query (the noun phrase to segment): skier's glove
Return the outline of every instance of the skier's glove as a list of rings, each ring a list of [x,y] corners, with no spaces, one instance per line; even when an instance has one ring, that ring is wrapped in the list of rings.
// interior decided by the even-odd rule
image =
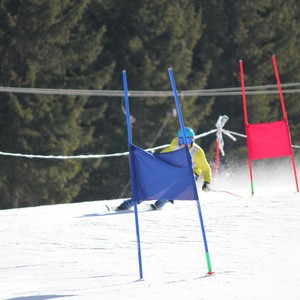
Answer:
[[[208,182],[204,182],[202,188],[203,191],[208,192],[211,190],[210,183]]]

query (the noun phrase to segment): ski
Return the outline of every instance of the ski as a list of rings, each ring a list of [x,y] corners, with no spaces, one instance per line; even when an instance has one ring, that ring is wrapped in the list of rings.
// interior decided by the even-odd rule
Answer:
[[[116,207],[112,207],[112,206],[105,205],[106,208],[108,212],[115,211],[116,211]]]
[[[134,212],[134,211],[133,207],[129,208],[130,209],[121,210],[117,210],[117,206],[112,206],[105,204],[105,206],[107,210],[107,212],[112,213],[118,213],[122,214],[123,213],[127,213]],[[147,203],[143,203],[143,205],[141,205],[138,207],[138,211],[151,211],[155,210],[152,205]]]
[[[108,212],[116,212],[114,213],[119,212],[131,212],[134,210],[130,209],[122,210],[117,210],[117,206],[113,206],[105,205],[106,208]]]

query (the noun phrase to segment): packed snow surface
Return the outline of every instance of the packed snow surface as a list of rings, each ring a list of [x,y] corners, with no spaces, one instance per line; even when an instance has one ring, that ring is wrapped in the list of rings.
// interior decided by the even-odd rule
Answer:
[[[0,246],[1,250],[0,263],[0,299],[31,299],[35,300],[50,299],[144,299],[235,300],[300,300],[300,195],[297,191],[291,165],[274,165],[264,168],[254,167],[254,180],[255,194],[251,196],[249,176],[247,172],[236,171],[222,174],[214,183],[214,192],[205,193],[199,190],[199,195],[204,222],[211,264],[214,275],[209,276],[198,212],[195,201],[175,201],[174,205],[168,204],[160,211],[146,211],[144,202],[138,206],[138,216],[140,232],[143,279],[140,281],[135,220],[135,213],[129,212],[116,214],[107,212],[104,204],[117,205],[122,199],[56,205],[4,210],[0,211]]]

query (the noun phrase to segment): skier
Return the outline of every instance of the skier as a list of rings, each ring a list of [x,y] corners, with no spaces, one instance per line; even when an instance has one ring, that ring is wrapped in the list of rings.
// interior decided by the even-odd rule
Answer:
[[[187,140],[189,151],[191,155],[192,159],[194,173],[196,182],[200,175],[203,175],[204,182],[202,186],[202,191],[210,191],[210,186],[212,179],[212,174],[210,165],[207,161],[206,156],[202,148],[194,142],[195,138],[195,133],[193,129],[189,127],[184,128]],[[183,133],[180,128],[177,138],[173,138],[173,139],[170,145],[162,150],[161,153],[173,151],[185,147]],[[115,209],[118,210],[125,210],[130,208],[134,204],[132,199],[126,200]],[[173,200],[158,200],[150,206],[155,210],[163,207],[167,202],[171,202],[173,205]]]

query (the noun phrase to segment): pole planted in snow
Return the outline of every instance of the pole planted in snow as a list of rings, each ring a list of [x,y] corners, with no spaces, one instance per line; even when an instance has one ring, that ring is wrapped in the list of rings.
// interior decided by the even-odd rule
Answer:
[[[297,171],[295,162],[294,153],[292,147],[291,135],[290,132],[288,124],[288,119],[283,96],[280,80],[277,64],[275,55],[273,53],[272,57],[273,65],[277,83],[280,99],[282,110],[284,117],[284,119],[287,125],[289,136],[290,141],[290,145],[291,157],[294,174],[297,192],[299,192],[299,188]]]
[[[253,175],[252,164],[252,160],[249,153],[249,149],[251,149],[248,131],[249,126],[248,117],[246,100],[245,83],[244,75],[243,62],[242,60],[239,61],[240,71],[240,76],[242,91],[242,96],[244,112],[244,117],[245,129],[247,137],[248,158],[248,163],[250,175],[250,179],[251,191],[252,195],[254,195],[254,188]]]
[[[197,206],[200,222],[202,233],[204,244],[208,269],[208,275],[212,275],[213,274],[211,265],[209,252],[207,242],[205,230],[204,223],[202,215],[200,203],[199,199],[196,184],[194,180],[194,186],[196,198]],[[188,158],[192,164],[190,157],[190,154],[187,147],[187,139],[184,128],[184,124],[180,103],[176,87],[176,85],[173,73],[172,68],[168,69],[170,79],[176,104],[179,119],[181,127],[184,137],[185,144],[186,146],[187,152],[189,156]],[[191,175],[194,178],[193,172],[191,170]],[[192,170],[192,166],[191,164],[191,168]]]
[[[140,239],[139,224],[138,216],[137,201],[135,193],[135,186],[136,182],[134,170],[134,163],[132,149],[132,135],[131,130],[130,111],[128,93],[126,70],[123,70],[122,74],[123,76],[124,98],[125,102],[126,114],[127,129],[128,135],[128,142],[130,161],[130,168],[132,191],[132,199],[134,203],[134,210],[135,218],[136,230],[137,242],[138,254],[139,270],[140,280],[144,279],[143,278],[142,260],[141,249]]]

